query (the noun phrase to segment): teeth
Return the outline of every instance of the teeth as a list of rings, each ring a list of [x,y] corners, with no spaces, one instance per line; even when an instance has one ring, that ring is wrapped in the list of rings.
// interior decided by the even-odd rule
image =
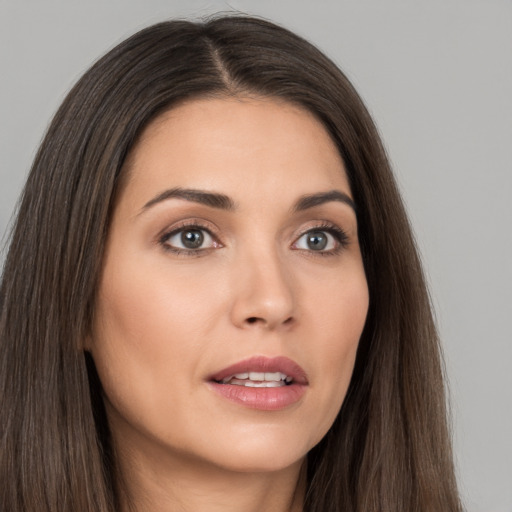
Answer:
[[[284,382],[280,381],[279,382],[273,381],[264,381],[258,382],[250,380],[246,380],[245,382],[241,383],[236,382],[238,383],[233,382],[232,384],[245,386],[246,387],[262,388],[281,387],[285,385]]]
[[[249,387],[277,387],[282,385],[291,383],[294,379],[281,372],[243,372],[226,377],[220,381],[224,384],[229,383],[239,385],[245,385]]]
[[[264,383],[265,385],[265,387],[280,387],[285,385],[283,381],[269,381]]]

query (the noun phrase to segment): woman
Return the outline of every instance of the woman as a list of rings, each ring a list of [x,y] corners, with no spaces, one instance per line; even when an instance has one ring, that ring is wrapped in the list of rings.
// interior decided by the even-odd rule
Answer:
[[[2,416],[1,510],[20,511],[192,510],[359,511],[460,511],[451,459],[438,342],[421,268],[404,210],[375,128],[359,97],[343,74],[313,46],[288,31],[261,20],[231,16],[200,24],[178,21],[151,26],[120,44],[94,65],[70,92],[48,130],[25,188],[4,271],[1,290]]]

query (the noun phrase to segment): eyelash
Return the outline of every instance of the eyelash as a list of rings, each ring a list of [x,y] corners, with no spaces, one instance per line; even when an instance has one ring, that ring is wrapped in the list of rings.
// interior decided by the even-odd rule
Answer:
[[[349,238],[346,232],[336,225],[328,222],[322,222],[322,223],[309,227],[299,235],[294,243],[295,246],[299,240],[309,233],[316,232],[324,232],[329,234],[334,238],[337,245],[335,248],[328,250],[317,251],[295,248],[312,256],[318,256],[322,257],[335,256],[339,255],[343,249],[347,247],[349,243]]]
[[[182,232],[189,230],[195,230],[205,232],[214,240],[217,245],[215,248],[224,247],[218,240],[218,237],[213,234],[211,228],[203,224],[200,221],[194,220],[193,221],[187,222],[179,226],[174,228],[170,231],[164,233],[158,240],[158,242],[166,252],[167,251],[179,256],[197,257],[206,251],[210,250],[213,248],[184,249],[171,246],[167,242],[174,236]]]
[[[196,220],[182,224],[163,234],[158,240],[159,245],[167,252],[171,252],[177,256],[196,257],[201,256],[204,252],[216,248],[220,248],[224,246],[218,241],[218,237],[213,234],[211,228]],[[308,234],[316,231],[328,233],[335,239],[337,245],[334,249],[317,251],[305,249],[295,248],[294,250],[302,251],[311,255],[324,257],[337,255],[349,244],[349,238],[345,231],[334,224],[323,222],[322,223],[309,227],[298,236],[293,244],[296,245],[302,238]],[[184,249],[172,246],[168,244],[169,239],[178,234],[188,230],[194,230],[206,232],[217,245],[212,247],[193,249]]]

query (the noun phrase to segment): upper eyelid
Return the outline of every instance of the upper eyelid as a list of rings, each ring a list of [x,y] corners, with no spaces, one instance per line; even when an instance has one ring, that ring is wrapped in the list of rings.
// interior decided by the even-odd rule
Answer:
[[[336,223],[330,221],[324,220],[320,220],[309,225],[305,228],[301,228],[296,232],[295,237],[299,238],[307,233],[315,230],[324,231],[332,231],[338,233],[342,233],[345,237],[349,237],[347,230],[340,226]]]
[[[169,237],[183,230],[194,228],[206,231],[213,237],[218,238],[218,229],[214,228],[211,224],[206,222],[199,219],[191,219],[193,220],[184,221],[180,222],[169,227],[169,226],[162,230],[156,238],[160,240],[165,237]]]
[[[341,243],[344,243],[344,239],[349,239],[344,230],[331,228],[314,228],[306,231],[301,235],[297,239],[297,240],[310,233],[319,232],[323,232],[328,234],[332,236],[336,239]]]
[[[172,237],[183,231],[191,230],[204,231],[208,233],[212,238],[218,238],[211,231],[210,229],[203,227],[199,225],[187,225],[180,227],[166,232],[165,231],[161,238],[165,238],[167,239]]]

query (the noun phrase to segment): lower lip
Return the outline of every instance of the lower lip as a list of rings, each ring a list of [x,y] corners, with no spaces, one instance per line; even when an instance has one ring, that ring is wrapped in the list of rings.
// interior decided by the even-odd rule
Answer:
[[[240,385],[221,384],[216,382],[209,382],[210,387],[216,392],[231,401],[249,408],[267,411],[275,411],[283,409],[290,406],[299,401],[304,394],[306,389],[306,385],[294,384],[272,388],[265,388],[247,387]]]

